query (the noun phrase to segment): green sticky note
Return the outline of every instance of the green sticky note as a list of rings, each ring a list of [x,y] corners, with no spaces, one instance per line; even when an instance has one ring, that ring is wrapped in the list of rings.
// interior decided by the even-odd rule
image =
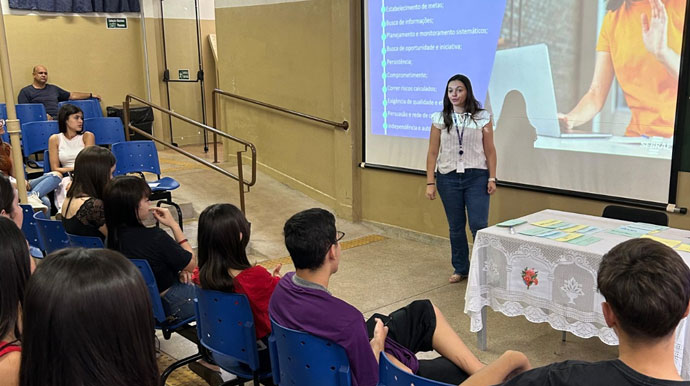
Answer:
[[[523,224],[524,223],[526,223],[526,220],[520,219],[512,219],[499,223],[500,224],[496,224],[496,226],[503,227],[511,227]]]

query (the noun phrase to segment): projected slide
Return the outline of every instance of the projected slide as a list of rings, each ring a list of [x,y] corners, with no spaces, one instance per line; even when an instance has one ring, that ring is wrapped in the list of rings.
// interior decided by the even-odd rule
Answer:
[[[371,82],[372,129],[374,134],[421,138],[428,138],[430,117],[432,113],[441,109],[441,99],[449,71],[462,69],[463,73],[471,78],[477,95],[486,96],[496,45],[504,12],[505,1],[433,1],[414,0],[410,1],[371,1],[368,10],[371,19],[377,19],[378,23],[370,25],[369,38],[369,54],[372,62],[370,78]]]
[[[365,0],[365,162],[424,171],[432,113],[440,111],[447,79],[458,72],[472,79],[475,96],[493,116],[498,161],[497,174],[501,180],[532,185],[659,202],[665,202],[668,194],[686,0],[599,0],[591,1],[449,0],[443,1],[405,0],[397,1]]]

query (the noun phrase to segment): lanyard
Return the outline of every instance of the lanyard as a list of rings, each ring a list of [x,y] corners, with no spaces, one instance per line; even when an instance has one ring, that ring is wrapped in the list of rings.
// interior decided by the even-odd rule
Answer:
[[[462,113],[462,132],[460,132],[459,126],[458,119],[457,117],[458,113],[453,112],[453,118],[456,129],[457,134],[458,132],[459,142],[459,153],[461,156],[464,154],[463,147],[463,141],[464,133],[466,126],[466,118],[471,114],[467,113]]]

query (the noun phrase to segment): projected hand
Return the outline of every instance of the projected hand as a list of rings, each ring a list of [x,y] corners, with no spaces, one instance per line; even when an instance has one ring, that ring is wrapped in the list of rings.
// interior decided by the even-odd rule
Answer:
[[[641,14],[642,32],[643,43],[648,51],[660,60],[663,58],[669,49],[667,39],[668,19],[666,9],[661,0],[648,0],[651,7],[651,18],[645,13]]]
[[[567,114],[559,113],[558,112],[557,117],[559,121],[560,128],[563,130],[572,130],[574,126],[574,125],[573,121],[569,118]]]
[[[434,185],[427,185],[426,190],[425,196],[430,200],[434,200],[436,197],[436,186]]]

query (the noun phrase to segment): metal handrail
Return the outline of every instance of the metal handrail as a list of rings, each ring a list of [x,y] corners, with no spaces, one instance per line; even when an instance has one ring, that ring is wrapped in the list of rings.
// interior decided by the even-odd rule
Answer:
[[[240,206],[243,213],[245,212],[244,186],[247,186],[247,190],[256,183],[256,170],[257,166],[256,149],[255,145],[252,143],[228,134],[175,112],[147,101],[133,94],[128,94],[123,104],[123,118],[126,123],[125,127],[127,139],[130,139],[130,130],[165,146],[214,170],[234,180],[238,181],[239,185],[240,199]],[[237,161],[238,171],[236,175],[193,154],[155,137],[151,134],[144,131],[132,125],[130,121],[130,102],[134,100],[142,104],[181,120],[187,123],[213,133],[214,137],[214,153],[215,151],[215,141],[217,135],[240,144],[244,146],[244,151],[237,151]],[[243,175],[242,160],[242,153],[246,152],[249,148],[252,154],[251,163],[252,175],[249,181],[245,180]]]
[[[349,122],[345,119],[342,123],[329,120],[304,113],[299,112],[246,97],[240,95],[227,92],[221,89],[215,88],[212,93],[213,105],[213,126],[217,128],[218,110],[217,106],[218,102],[217,94],[240,100],[257,105],[282,112],[299,117],[336,127],[347,131],[349,127]],[[214,145],[214,162],[218,162],[217,157],[217,139],[214,133],[213,141]]]

